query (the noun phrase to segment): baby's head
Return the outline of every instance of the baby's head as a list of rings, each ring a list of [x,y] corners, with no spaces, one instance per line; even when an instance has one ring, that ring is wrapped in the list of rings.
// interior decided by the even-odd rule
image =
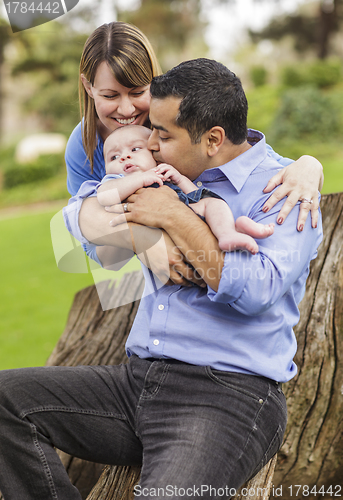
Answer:
[[[106,138],[104,145],[104,155],[106,171],[107,174],[122,174],[126,175],[140,170],[147,171],[156,166],[156,162],[147,146],[149,138],[151,134],[151,130],[145,127],[137,125],[126,125],[115,130]]]

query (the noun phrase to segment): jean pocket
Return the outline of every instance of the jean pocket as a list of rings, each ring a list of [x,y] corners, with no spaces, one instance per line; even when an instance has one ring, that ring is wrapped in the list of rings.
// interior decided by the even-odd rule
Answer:
[[[215,383],[221,386],[251,398],[253,400],[261,404],[267,396],[269,391],[269,386],[268,382],[258,377],[234,372],[227,372],[216,370],[206,365],[206,372],[208,377]]]

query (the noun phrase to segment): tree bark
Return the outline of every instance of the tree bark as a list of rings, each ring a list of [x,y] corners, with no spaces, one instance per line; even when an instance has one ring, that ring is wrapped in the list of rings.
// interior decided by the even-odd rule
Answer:
[[[284,392],[287,398],[289,416],[284,443],[278,455],[278,461],[273,479],[274,485],[283,486],[283,499],[294,499],[290,487],[296,485],[308,485],[310,490],[316,486],[318,490],[323,484],[325,492],[331,486],[336,487],[331,498],[338,492],[343,495],[343,463],[343,330],[343,254],[342,250],[343,234],[343,192],[322,196],[321,207],[323,216],[324,238],[320,246],[317,257],[312,263],[304,297],[300,305],[300,320],[295,329],[298,345],[295,361],[298,366],[298,375],[285,386]]]
[[[343,484],[343,368],[343,254],[342,250],[343,232],[343,193],[322,196],[321,206],[323,217],[324,237],[316,259],[312,263],[304,297],[300,305],[300,320],[295,330],[298,342],[298,348],[295,360],[298,367],[298,375],[284,386],[288,406],[289,418],[284,441],[280,451],[273,476],[272,471],[275,460],[268,464],[271,469],[266,468],[247,485],[251,489],[260,487],[271,488],[271,498],[290,500],[297,498],[315,499],[334,498],[343,495],[343,490],[338,490]],[[107,281],[101,285],[113,294],[113,308],[104,312],[101,307],[95,285],[76,293],[64,333],[46,364],[51,365],[106,364],[126,362],[124,345],[138,307],[138,301],[143,288],[143,277],[140,271],[127,276],[114,291]],[[100,480],[89,495],[88,500],[117,500],[129,499],[134,485],[139,476],[139,469],[126,467],[105,467]],[[79,488],[85,499],[97,481],[103,467],[86,462],[61,454],[72,482]],[[260,491],[260,496],[249,496],[238,493],[235,500],[267,500],[270,491]],[[326,492],[332,485],[332,495],[307,495],[307,485],[310,489],[323,487]],[[131,294],[132,303],[118,307],[126,294]],[[301,485],[301,494],[295,495],[295,485]]]

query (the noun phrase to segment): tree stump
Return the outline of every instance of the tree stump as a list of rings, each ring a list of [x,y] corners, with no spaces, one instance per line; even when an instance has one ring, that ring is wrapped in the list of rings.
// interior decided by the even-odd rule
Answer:
[[[294,485],[308,485],[310,492],[315,486],[318,490],[324,485],[323,491],[327,492],[332,486],[332,494],[328,493],[327,498],[343,495],[343,307],[343,253],[342,249],[343,237],[343,192],[322,196],[321,207],[323,216],[324,238],[320,246],[317,257],[312,263],[304,297],[300,305],[300,320],[295,329],[298,345],[295,361],[298,366],[298,375],[286,385],[284,390],[287,400],[289,417],[284,441],[278,456],[278,460],[273,480],[274,485],[283,487],[282,499],[289,500],[294,499],[295,494]],[[301,490],[305,498],[307,490]]]
[[[343,193],[322,196],[321,206],[323,215],[324,239],[319,249],[317,259],[312,262],[305,295],[300,305],[300,320],[295,330],[298,342],[298,349],[295,360],[298,367],[298,375],[283,388],[287,398],[289,416],[284,442],[279,452],[274,474],[275,458],[254,478],[245,487],[256,496],[242,495],[239,491],[234,500],[267,500],[271,488],[271,497],[289,500],[296,498],[316,499],[343,496],[343,460],[342,448],[343,444],[343,257],[342,253],[343,231]],[[143,288],[143,276],[139,271],[126,276],[117,289],[110,288],[111,284],[106,281],[102,286],[113,293],[113,303],[123,304],[122,295],[131,293],[132,303],[105,311],[101,308],[96,288],[92,286],[80,291],[75,297],[64,332],[48,361],[48,365],[108,364],[126,362],[124,345],[138,307],[138,301]],[[78,487],[84,499],[88,496],[88,500],[111,500],[128,499],[139,476],[139,469],[126,467],[105,467],[99,482],[95,485],[103,467],[86,462],[61,454],[72,482]],[[327,495],[308,493],[315,487],[319,490],[322,485]],[[301,485],[300,493],[295,494],[295,485]],[[261,491],[261,485],[265,485],[265,490]]]

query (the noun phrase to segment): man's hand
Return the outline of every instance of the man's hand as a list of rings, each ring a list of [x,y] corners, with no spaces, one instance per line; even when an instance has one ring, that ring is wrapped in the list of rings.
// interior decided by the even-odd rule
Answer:
[[[191,209],[181,202],[175,192],[165,185],[157,189],[151,188],[139,190],[128,198],[124,206],[125,212],[115,216],[110,223],[113,228],[128,222],[132,222],[145,226],[164,229],[184,257],[184,261],[189,263],[197,272],[200,277],[214,290],[218,290],[224,259],[224,253],[220,250],[217,240],[206,223],[201,220]],[[111,207],[110,210],[115,213],[119,212],[118,207]],[[181,272],[186,278],[185,268]],[[122,205],[119,210],[123,210]]]
[[[295,162],[286,167],[270,179],[264,191],[266,193],[270,192],[278,186],[279,186],[265,203],[263,208],[263,212],[267,212],[280,200],[287,196],[283,206],[278,215],[277,219],[277,223],[281,225],[297,202],[303,200],[309,200],[313,203],[303,201],[300,205],[299,215],[297,225],[298,231],[302,231],[309,212],[311,212],[312,227],[316,228],[318,220],[318,210],[319,206],[318,199],[318,190],[322,189],[323,179],[323,168],[319,161],[312,157],[308,156],[303,156]]]
[[[116,227],[111,227],[110,222],[113,217],[113,213],[108,213],[100,206],[95,197],[84,200],[79,219],[81,229],[85,237],[91,242],[98,245],[105,245],[98,248],[98,255],[102,263],[110,268],[118,262],[123,260],[123,251],[131,252],[135,252],[143,263],[152,270],[162,283],[183,285],[188,286],[193,283],[204,287],[204,283],[193,269],[186,264],[185,258],[168,235],[163,230],[132,223],[128,224],[124,223]],[[114,211],[119,210],[123,213],[123,204],[112,207]],[[106,246],[117,248],[117,252],[108,251]],[[159,189],[151,189],[155,192]]]
[[[147,266],[159,279],[163,283],[169,285],[174,285],[191,286],[193,283],[204,288],[207,284],[202,280],[195,270],[187,264],[184,256],[165,231],[134,224],[131,224],[131,231],[137,256],[143,264]]]
[[[124,205],[115,205],[111,207],[106,207],[106,211],[119,214],[114,217],[110,222],[110,226],[115,227],[126,222],[134,222],[146,226],[163,228],[166,221],[165,217],[172,218],[173,211],[179,207],[181,203],[175,191],[166,186],[162,186],[157,189],[153,188],[140,189],[128,197]],[[124,212],[122,207],[125,207]]]

